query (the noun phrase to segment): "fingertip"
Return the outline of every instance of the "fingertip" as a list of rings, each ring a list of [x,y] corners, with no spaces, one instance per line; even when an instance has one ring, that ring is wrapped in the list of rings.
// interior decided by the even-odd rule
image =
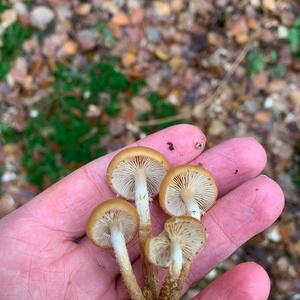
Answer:
[[[178,124],[167,128],[165,130],[173,135],[175,134],[175,135],[179,134],[180,138],[182,136],[186,138],[187,139],[191,139],[192,142],[195,149],[200,151],[201,153],[204,149],[206,144],[206,137],[205,135],[199,127],[191,124]]]
[[[253,277],[256,281],[256,286],[260,287],[267,291],[270,291],[270,279],[268,274],[264,268],[262,266],[255,262],[247,262],[239,264],[235,268],[234,266],[234,271],[238,274],[242,273],[244,274],[243,279],[244,280],[246,285],[249,285],[249,282],[253,281]]]
[[[271,197],[264,197],[265,201],[264,205],[261,205],[262,213],[264,215],[264,219],[267,225],[271,225],[278,218],[282,212],[285,204],[285,199],[283,191],[277,182],[265,175],[261,175],[256,178],[257,186],[256,190],[261,192],[266,195],[271,195]]]
[[[238,300],[242,299],[247,300],[267,300],[270,292],[270,280],[268,275],[264,268],[258,264],[254,262],[246,262],[234,267],[232,276],[237,276],[235,277],[240,278],[238,284],[238,288],[236,291],[232,291],[230,295],[229,294],[229,299],[234,300]]]
[[[265,168],[267,161],[267,156],[266,152],[264,148],[255,138],[249,137],[244,137],[240,138],[234,138],[228,141],[232,142],[239,153],[241,162],[244,164],[244,169],[251,170],[255,176],[258,172],[260,172]]]
[[[176,165],[188,163],[197,157],[201,154],[205,147],[206,140],[205,136],[201,130],[196,126],[188,124],[179,124],[167,128],[160,131],[152,134],[144,139],[137,142],[138,145],[143,145],[146,143],[148,147],[151,147],[166,155],[172,165]]]
[[[245,262],[247,263],[242,263],[234,267],[225,273],[223,274],[212,283],[208,286],[196,297],[194,299],[202,300],[211,299],[220,299],[241,300],[239,299],[248,300],[267,300],[270,292],[270,281],[269,277],[267,273],[261,266],[256,263],[252,262]]]
[[[244,182],[257,176],[265,167],[267,159],[266,153],[264,149],[255,139],[246,137],[240,138],[232,138],[206,151],[201,155],[195,159],[194,164],[201,164],[213,174],[219,190],[219,194],[223,195]]]

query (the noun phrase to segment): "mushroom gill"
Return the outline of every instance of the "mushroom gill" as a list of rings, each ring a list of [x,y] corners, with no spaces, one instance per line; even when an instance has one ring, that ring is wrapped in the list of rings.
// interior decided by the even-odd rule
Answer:
[[[111,227],[117,228],[123,233],[126,243],[132,240],[134,236],[135,232],[134,227],[135,229],[136,225],[130,214],[125,211],[117,210],[112,209],[106,212],[101,218],[97,219],[93,228],[92,231],[94,238],[102,247],[111,247]]]
[[[135,188],[136,174],[138,170],[143,170],[146,178],[147,188],[148,193],[151,198],[158,194],[161,182],[167,171],[164,165],[160,162],[148,157],[144,156],[137,156],[125,159],[116,167],[112,173],[112,185],[117,189],[121,196],[125,197],[127,199],[135,199]]]

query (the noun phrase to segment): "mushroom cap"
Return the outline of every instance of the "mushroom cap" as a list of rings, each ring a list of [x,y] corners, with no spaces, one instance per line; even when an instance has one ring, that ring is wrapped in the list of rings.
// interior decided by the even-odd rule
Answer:
[[[151,263],[160,267],[166,268],[171,265],[171,242],[175,241],[179,243],[181,247],[184,259],[190,263],[203,247],[207,239],[207,235],[205,227],[196,219],[190,216],[181,216],[179,217],[172,217],[165,223],[163,232],[162,232],[156,237],[149,238],[146,242],[145,249],[146,256]]]
[[[218,192],[215,181],[211,173],[203,168],[198,166],[184,165],[173,168],[169,171],[162,182],[159,196],[160,206],[168,215],[175,216],[187,215],[186,206],[182,199],[182,192],[187,189],[193,193],[194,199],[197,203],[200,209],[205,212],[213,205],[217,198]]]
[[[135,207],[128,202],[119,198],[115,198],[104,202],[97,206],[93,211],[89,218],[87,223],[86,230],[87,236],[91,239],[94,244],[103,248],[112,248],[111,240],[110,235],[110,226],[115,226],[121,230],[124,236],[126,244],[133,240],[137,233],[139,226],[139,218]]]
[[[168,161],[160,153],[153,149],[139,146],[137,147],[132,147],[124,149],[114,156],[109,165],[107,171],[107,180],[113,191],[128,200],[133,200],[135,197],[135,174],[137,170],[144,168],[147,184],[147,189],[150,197],[156,196],[159,192],[161,182],[170,166]]]

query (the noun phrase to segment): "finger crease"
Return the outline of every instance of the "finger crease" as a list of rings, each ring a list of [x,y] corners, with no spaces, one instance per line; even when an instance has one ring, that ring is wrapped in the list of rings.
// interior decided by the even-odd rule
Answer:
[[[209,215],[214,224],[215,224],[222,233],[230,243],[231,244],[236,248],[237,248],[241,246],[233,239],[231,235],[226,232],[227,231],[223,229],[222,225],[218,222],[216,217],[212,214],[214,213],[210,213],[210,215]]]

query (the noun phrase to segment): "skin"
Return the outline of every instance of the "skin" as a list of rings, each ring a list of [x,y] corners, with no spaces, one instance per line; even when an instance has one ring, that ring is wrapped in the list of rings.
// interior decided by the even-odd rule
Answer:
[[[118,268],[112,252],[95,246],[84,236],[86,222],[93,208],[101,202],[114,196],[106,183],[105,174],[108,163],[114,154],[110,154],[92,162],[76,171],[40,194],[27,204],[0,220],[0,299],[122,299],[128,295],[120,278]],[[232,253],[242,244],[253,236],[270,226],[279,217],[284,205],[284,197],[280,188],[272,179],[259,175],[266,163],[266,154],[262,147],[252,138],[241,138],[231,139],[201,154],[204,147],[197,149],[195,143],[205,144],[205,137],[199,129],[191,125],[178,125],[149,136],[136,144],[152,147],[165,155],[172,165],[191,163],[196,164],[200,163],[214,175],[221,197],[216,204],[203,218],[209,237],[206,247],[194,261],[185,288],[208,272]],[[198,299],[229,299],[260,300],[267,299],[270,288],[268,276],[262,268],[253,263],[238,265],[220,277],[198,295]],[[154,202],[151,206],[154,230],[158,234],[167,217]],[[138,280],[141,280],[141,269],[138,251],[138,244],[136,240],[129,245],[129,252]],[[167,142],[172,142],[175,149],[170,151]]]

